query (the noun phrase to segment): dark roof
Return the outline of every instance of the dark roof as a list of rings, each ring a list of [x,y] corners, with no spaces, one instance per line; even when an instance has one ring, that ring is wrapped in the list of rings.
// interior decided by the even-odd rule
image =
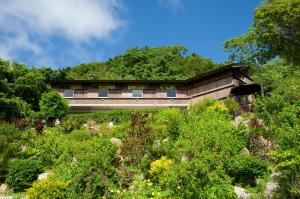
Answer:
[[[219,68],[218,69],[207,72],[195,77],[187,79],[188,80],[55,80],[50,83],[53,84],[62,84],[60,83],[67,84],[113,84],[117,83],[124,84],[143,84],[147,83],[152,84],[186,84],[194,81],[199,79],[203,79],[229,70],[236,69],[240,70],[241,66],[241,65],[233,63],[232,63]],[[245,72],[244,75],[248,76]]]
[[[246,85],[241,85],[237,87],[233,88],[232,87],[231,94],[238,95],[248,95],[253,94],[259,92],[260,92],[261,88],[260,89],[260,85],[256,84],[244,84]]]

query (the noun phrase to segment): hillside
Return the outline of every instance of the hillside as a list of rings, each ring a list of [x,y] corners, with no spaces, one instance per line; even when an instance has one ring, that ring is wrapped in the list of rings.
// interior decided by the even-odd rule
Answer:
[[[206,198],[210,199],[223,198],[276,198],[300,199],[300,65],[299,58],[300,28],[300,0],[265,0],[254,12],[253,22],[245,34],[225,41],[224,48],[230,55],[227,61],[240,63],[250,70],[255,83],[260,84],[261,92],[256,94],[249,112],[245,112],[234,98],[229,97],[223,101],[207,98],[186,109],[167,108],[163,109],[129,110],[119,110],[80,114],[69,114],[68,101],[50,87],[49,83],[53,80],[76,79],[185,79],[221,66],[197,54],[187,55],[187,49],[182,46],[171,46],[132,48],[121,54],[104,62],[90,63],[54,70],[50,68],[30,68],[25,65],[0,59],[0,197],[29,198],[27,199],[128,198]],[[247,96],[237,96],[243,99]]]
[[[96,62],[84,64],[69,68],[67,70],[66,79],[94,79],[96,80],[107,79],[146,80],[170,80],[187,79],[216,68],[222,65],[214,63],[212,60],[204,58],[196,54],[186,55],[188,49],[183,46],[172,46],[150,47],[146,47],[140,48],[132,48],[125,51],[124,54],[112,58],[105,62]]]

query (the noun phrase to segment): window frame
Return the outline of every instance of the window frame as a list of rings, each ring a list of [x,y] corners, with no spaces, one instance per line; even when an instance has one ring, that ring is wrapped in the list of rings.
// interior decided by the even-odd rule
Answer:
[[[63,97],[68,99],[69,98],[75,98],[75,89],[64,89]],[[68,97],[65,96],[65,95],[65,91],[72,91],[73,95],[74,96]]]
[[[166,98],[177,98],[177,90],[175,89],[166,89]],[[174,96],[170,96],[172,97],[168,96],[168,91],[175,91],[175,96],[173,97]]]
[[[130,91],[132,92],[132,98],[143,98],[144,96],[143,90],[144,91],[143,89],[134,89]],[[134,96],[134,91],[141,91],[142,96],[140,97],[138,97]]]
[[[109,89],[99,89],[98,91],[98,98],[109,98]],[[100,95],[100,91],[107,91],[107,96],[106,97],[100,96],[99,95]]]

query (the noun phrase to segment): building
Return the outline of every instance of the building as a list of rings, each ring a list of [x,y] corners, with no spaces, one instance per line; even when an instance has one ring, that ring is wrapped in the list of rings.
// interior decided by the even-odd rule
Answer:
[[[205,98],[212,98],[222,100],[230,96],[249,95],[257,91],[259,86],[252,84],[252,80],[242,68],[236,64],[231,64],[187,80],[68,80],[54,81],[50,84],[64,97],[68,100],[71,112],[88,112],[111,109],[151,108],[166,107],[174,107],[187,108],[191,105]]]

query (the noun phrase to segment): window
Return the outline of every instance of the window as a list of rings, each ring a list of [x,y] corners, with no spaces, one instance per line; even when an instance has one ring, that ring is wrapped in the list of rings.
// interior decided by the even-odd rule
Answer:
[[[108,98],[109,92],[107,89],[100,89],[98,92],[98,97],[101,98]]]
[[[177,93],[175,89],[168,89],[166,90],[167,96],[167,98],[176,98]]]
[[[135,98],[143,98],[143,90],[132,90],[132,97]]]
[[[74,89],[68,89],[64,90],[64,97],[67,98],[74,98]]]

